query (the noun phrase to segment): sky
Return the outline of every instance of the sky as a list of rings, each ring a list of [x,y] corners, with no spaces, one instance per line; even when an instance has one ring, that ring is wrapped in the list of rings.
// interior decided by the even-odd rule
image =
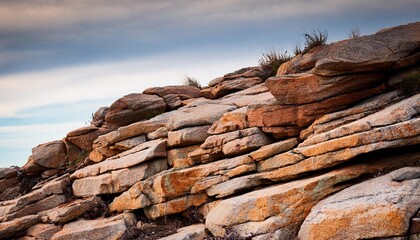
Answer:
[[[182,79],[187,75],[196,78],[204,85],[213,79],[240,68],[257,65],[262,53],[273,49],[291,52],[295,45],[304,46],[303,34],[312,29],[328,30],[329,43],[347,38],[352,29],[359,28],[362,35],[372,34],[383,28],[420,21],[420,1],[416,0],[249,0],[170,0],[166,1],[122,0],[0,0],[0,167],[25,165],[32,148],[42,143],[63,138],[70,131],[87,125],[92,115],[100,106],[108,106],[117,99],[129,93],[140,92],[149,87],[182,84]]]

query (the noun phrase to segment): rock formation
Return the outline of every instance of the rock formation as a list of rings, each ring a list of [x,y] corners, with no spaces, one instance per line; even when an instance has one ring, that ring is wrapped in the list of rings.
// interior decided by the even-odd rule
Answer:
[[[408,77],[420,71],[420,22],[379,31],[375,34],[315,47],[280,66],[276,76],[268,78],[267,73],[262,67],[244,68],[211,81],[204,90],[193,86],[171,86],[147,89],[142,93],[133,93],[120,98],[109,107],[102,107],[93,116],[91,125],[69,132],[64,139],[41,144],[35,147],[25,166],[0,169],[0,239],[163,239],[167,240],[208,239],[420,239],[420,87],[406,87],[420,84],[420,78]]]

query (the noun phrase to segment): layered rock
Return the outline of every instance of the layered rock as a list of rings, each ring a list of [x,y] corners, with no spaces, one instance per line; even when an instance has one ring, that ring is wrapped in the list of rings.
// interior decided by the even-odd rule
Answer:
[[[190,86],[171,86],[147,89],[143,93],[124,96],[109,107],[100,108],[93,116],[91,125],[69,132],[63,140],[40,145],[35,148],[27,164],[21,169],[14,167],[0,170],[0,239],[112,239],[145,237],[169,239],[242,238],[257,240],[268,239],[307,239],[414,238],[420,235],[420,216],[418,198],[420,127],[420,94],[415,95],[416,91],[405,91],[408,77],[416,83],[415,74],[418,69],[420,42],[417,35],[419,23],[384,30],[373,35],[312,48],[279,67],[277,76],[266,80],[269,74],[263,67],[244,68],[211,81],[203,90]],[[400,169],[389,174],[374,178],[396,169]]]
[[[373,238],[403,237],[409,235],[409,227],[412,216],[420,210],[420,167],[413,168],[403,168],[386,175],[352,186],[320,202],[313,208],[300,229],[299,234],[299,238],[304,239],[350,239]]]

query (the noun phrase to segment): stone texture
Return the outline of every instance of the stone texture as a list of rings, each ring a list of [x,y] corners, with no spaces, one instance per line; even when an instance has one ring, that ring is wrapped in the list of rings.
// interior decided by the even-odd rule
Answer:
[[[204,192],[203,194],[192,195],[188,195],[165,202],[154,205],[144,208],[144,212],[146,216],[150,219],[156,219],[160,217],[173,214],[182,212],[191,207],[195,206],[199,206],[203,204],[207,201],[207,196]]]
[[[0,168],[0,179],[4,179],[11,178],[17,175],[18,168],[15,168],[12,167],[8,168]]]
[[[147,139],[152,140],[163,138],[167,138],[168,133],[168,129],[167,131],[166,127],[162,127],[152,132],[147,134]]]
[[[284,128],[285,132],[283,137],[290,137],[290,134],[287,134],[291,127],[295,127],[302,128],[308,126],[316,119],[328,113],[334,112],[342,109],[349,105],[357,102],[379,93],[383,92],[384,86],[365,90],[357,92],[345,94],[330,98],[321,101],[308,104],[293,106],[280,105],[278,101],[272,101],[264,104],[256,105],[252,105],[248,107],[247,115],[249,124],[252,127],[273,127]],[[279,139],[282,136],[280,130],[276,128]]]
[[[62,140],[57,140],[59,141],[54,141],[42,144],[39,145],[32,149],[32,154],[29,159],[34,161],[40,166],[47,168],[58,168],[64,166],[66,162],[66,147]]]
[[[48,181],[38,188],[35,186],[33,191],[27,194],[15,199],[7,201],[0,202],[0,217],[12,214],[20,210],[25,209],[28,205],[36,203],[47,198],[52,195],[60,195],[64,193],[64,189],[67,187],[70,182],[68,175],[63,175],[65,176]],[[31,208],[26,208],[29,210]],[[42,206],[42,204],[38,204]]]
[[[208,131],[208,133],[213,135],[216,134],[220,134],[237,130],[241,130],[247,128],[248,128],[247,115],[246,116],[247,108],[248,107],[242,107],[231,112],[225,113],[219,120],[214,123],[213,124]]]
[[[262,79],[258,77],[246,78],[239,77],[231,80],[225,80],[219,83],[213,87],[211,88],[210,92],[206,93],[205,94],[204,96],[211,99],[219,98],[233,92],[245,89],[263,82],[263,80]]]
[[[40,222],[40,217],[37,215],[31,215],[23,217],[13,220],[14,221],[0,223],[0,239],[4,240],[9,239],[15,235],[16,234],[21,233],[30,227]]]
[[[207,133],[207,132],[210,127],[210,125],[204,125],[206,126],[201,126],[188,128],[184,128],[176,131],[169,131],[168,134],[168,146],[171,147],[175,147],[193,145],[197,144],[202,143],[211,135]]]
[[[407,67],[408,63],[417,62],[415,61],[403,61],[412,56],[417,56],[416,60],[418,61],[420,56],[416,55],[420,45],[420,37],[418,33],[420,30],[420,22],[399,26],[382,30],[373,35],[364,36],[346,41],[339,42],[333,45],[329,51],[327,57],[317,61],[314,70],[314,74],[327,76],[336,75],[347,73],[354,73],[374,71],[381,71],[393,68]]]
[[[142,135],[140,136],[128,139],[115,143],[113,147],[120,150],[128,150],[137,146],[145,142],[146,142],[146,136],[144,135]]]
[[[127,168],[152,159],[162,157],[166,157],[166,140],[156,140],[147,142],[146,142],[134,148],[99,163],[92,165],[86,167],[77,171],[71,175],[71,179],[80,178],[89,176],[93,176],[105,173],[109,171]]]
[[[83,127],[79,129],[74,130],[68,133],[66,138],[71,142],[80,148],[88,152],[92,150],[92,146],[94,141],[101,135],[103,135],[110,132],[114,130],[114,128],[107,128],[101,127],[103,128],[99,128],[92,126],[86,126],[88,127]]]
[[[215,104],[198,104],[200,105],[187,106],[178,110],[176,114],[172,115],[169,120],[168,127],[171,131],[177,130],[182,128],[200,126],[213,124],[213,122],[217,120],[225,113],[236,109],[236,107],[231,105]]]
[[[239,108],[245,107],[252,104],[258,104],[263,103],[270,100],[275,99],[274,97],[268,90],[264,83],[263,85],[261,84],[255,86],[241,91],[230,94],[220,99],[220,102],[224,104],[233,104]]]
[[[190,161],[188,158],[188,154],[200,148],[200,145],[192,145],[194,146],[190,146],[181,148],[172,149],[168,151],[167,152],[167,156],[168,164],[172,167],[177,168],[181,168],[191,166]]]
[[[18,180],[17,177],[10,177],[12,178],[1,179],[0,182],[0,193],[1,193],[7,189],[15,186],[18,184]]]
[[[343,125],[353,122],[376,112],[382,110],[382,109],[403,99],[401,92],[397,91],[393,91],[391,92],[382,94],[378,96],[370,98],[354,106],[344,110],[324,115],[316,120],[306,129],[300,133],[300,139],[307,139],[310,135],[323,133]]]
[[[268,158],[273,156],[287,151],[291,149],[297,145],[298,143],[298,139],[297,138],[293,138],[286,140],[277,142],[269,145],[264,146],[248,155],[255,161],[260,161]]]
[[[109,108],[107,107],[101,107],[93,114],[91,124],[93,126],[98,127],[102,126],[105,122],[105,117],[109,110]]]
[[[62,223],[60,224],[66,223],[80,216],[86,212],[89,211],[101,203],[101,199],[95,196],[96,197],[92,197],[85,199],[78,199],[73,201],[66,204],[61,205],[55,208],[48,211],[47,215],[50,222],[57,223]]]
[[[404,181],[396,182],[392,180],[392,175],[388,174],[353,186],[352,186],[318,203],[313,209],[302,225],[298,235],[302,239],[350,239],[373,238],[402,237],[408,235],[409,224],[411,218],[420,208],[420,179],[416,178]],[[414,168],[405,168],[397,170],[399,174],[413,172],[420,174],[420,167]]]
[[[52,224],[38,224],[29,228],[26,233],[27,236],[35,238],[37,240],[44,240],[51,239],[51,238],[54,234],[62,229],[62,228],[63,227]]]
[[[74,181],[72,186],[74,195],[82,197],[85,197],[102,194],[110,194],[122,192],[128,189],[137,182],[147,178],[168,168],[167,161],[166,159],[157,159],[152,161],[147,162],[131,167],[113,171],[95,176],[91,176],[78,179]]]
[[[160,238],[160,240],[204,240],[207,236],[205,229],[205,225],[203,224],[197,224],[185,227],[184,227],[177,230],[177,233],[163,238]]]
[[[159,87],[149,88],[143,91],[144,94],[157,95],[163,98],[164,98],[168,108],[172,110],[178,108],[182,105],[182,101],[185,100],[193,98],[197,98],[201,97],[201,90],[198,88],[193,86],[185,85],[182,85],[178,86],[171,86]]]
[[[304,104],[316,102],[329,98],[341,95],[359,91],[377,86],[384,82],[385,78],[384,74],[380,73],[373,73],[375,74],[351,75],[343,75],[332,77],[324,77],[311,74],[290,75],[279,77],[273,77],[267,80],[266,85],[273,96],[278,100],[280,104],[290,105],[297,104]]]
[[[144,94],[132,93],[121,98],[116,101],[110,106],[105,118],[106,123],[114,125],[123,126],[146,119],[149,119],[164,112],[166,108],[166,104],[164,100],[160,97],[155,95],[150,95]]]
[[[116,240],[120,239],[123,234],[128,227],[136,224],[135,214],[130,213],[125,213],[108,218],[104,218],[92,220],[80,220],[73,222],[67,224],[63,226],[62,230],[53,235],[52,240],[63,240],[86,239],[97,239]]]
[[[224,227],[230,227],[231,230],[243,237],[253,235],[259,235],[276,232],[295,223],[296,230],[309,213],[310,209],[321,200],[331,194],[340,190],[346,186],[346,184],[341,184],[358,177],[363,174],[380,172],[391,167],[399,166],[392,158],[386,161],[373,161],[369,163],[350,166],[323,174],[318,176],[267,187],[235,197],[224,200],[217,204],[208,214],[206,220],[206,228],[215,236],[222,236],[226,233]]]

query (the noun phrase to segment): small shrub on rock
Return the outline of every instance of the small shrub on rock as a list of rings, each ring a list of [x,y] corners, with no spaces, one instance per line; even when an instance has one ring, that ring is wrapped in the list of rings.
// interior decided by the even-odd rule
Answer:
[[[195,78],[189,76],[185,76],[183,80],[183,84],[186,85],[197,87],[197,88],[202,89],[202,87],[198,80]]]
[[[275,76],[280,65],[290,60],[291,60],[291,58],[287,53],[287,51],[283,53],[280,53],[274,49],[272,49],[267,53],[263,53],[261,59],[259,60],[259,64],[263,71],[265,76]]]
[[[316,30],[312,29],[311,31],[304,34],[305,39],[306,43],[305,44],[305,48],[302,53],[306,53],[310,51],[309,50],[317,46],[325,45],[327,41],[328,35],[327,31]]]

